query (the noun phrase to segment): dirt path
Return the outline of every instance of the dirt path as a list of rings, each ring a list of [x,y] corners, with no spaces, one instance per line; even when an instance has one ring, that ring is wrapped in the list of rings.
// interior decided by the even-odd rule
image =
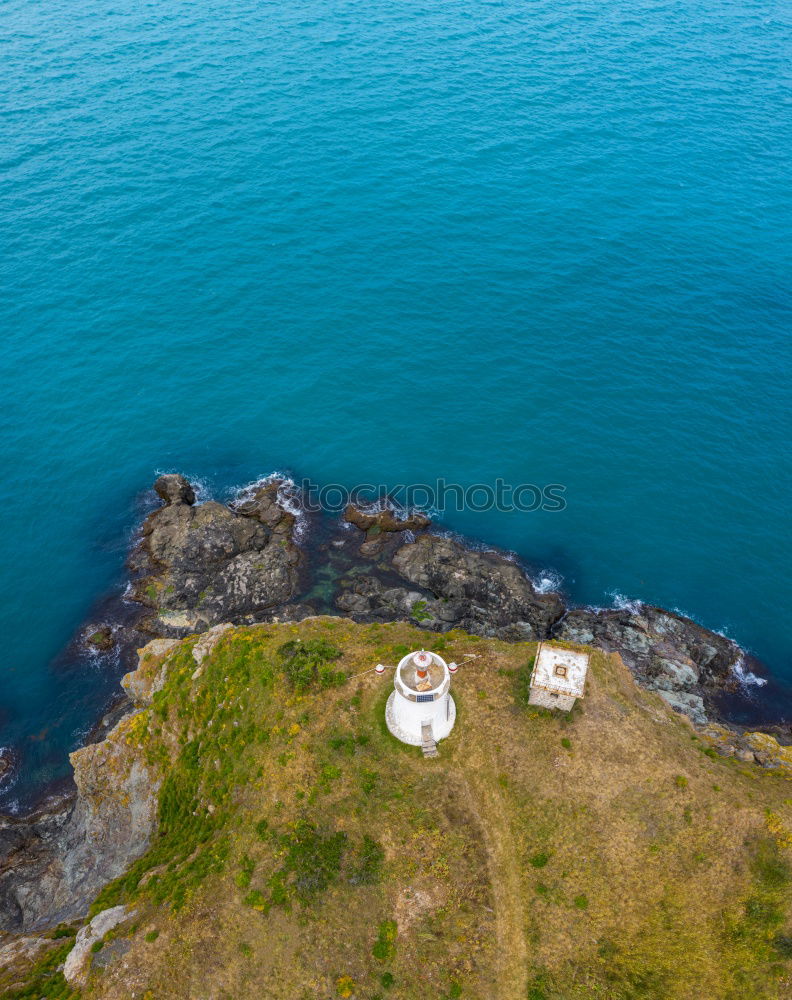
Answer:
[[[514,850],[514,834],[510,811],[500,792],[496,776],[485,769],[471,768],[459,776],[466,794],[469,808],[478,817],[487,852],[489,875],[493,893],[496,920],[498,983],[497,1000],[522,1000],[525,996],[528,977],[528,952],[525,929],[526,925],[523,901],[523,890]]]

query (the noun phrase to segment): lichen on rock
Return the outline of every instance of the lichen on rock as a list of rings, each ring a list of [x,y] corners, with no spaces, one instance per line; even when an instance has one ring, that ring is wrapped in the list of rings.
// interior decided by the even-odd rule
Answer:
[[[145,851],[156,828],[160,776],[155,767],[147,762],[135,739],[128,738],[140,715],[135,713],[122,719],[103,741],[83,747],[70,755],[77,792],[50,809],[26,819],[0,818],[0,886],[0,930],[22,932],[44,928],[82,915],[100,888],[125,871],[129,864]]]
[[[155,639],[138,651],[139,660],[137,669],[123,676],[121,680],[121,685],[133,701],[140,706],[150,704],[154,694],[164,686],[167,673],[166,659],[168,654],[179,645],[179,640],[171,639]]]

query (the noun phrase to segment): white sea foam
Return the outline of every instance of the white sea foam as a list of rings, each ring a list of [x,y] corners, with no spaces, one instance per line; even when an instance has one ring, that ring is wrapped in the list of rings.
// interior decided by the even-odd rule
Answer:
[[[733,673],[742,688],[759,687],[764,687],[767,683],[767,679],[760,677],[751,671],[746,666],[744,658],[741,656],[732,668]]]
[[[302,495],[293,479],[285,473],[278,471],[274,471],[266,476],[239,487],[230,489],[229,508],[236,509],[241,506],[252,501],[257,491],[275,481],[279,481],[277,493],[277,502],[282,509],[295,517],[294,540],[299,543],[303,542],[307,536],[309,521],[302,500]]]
[[[625,610],[635,614],[640,613],[645,603],[638,599],[631,599],[616,591],[611,591],[607,593],[612,599],[612,607],[617,610]]]
[[[110,649],[106,650],[101,649],[88,642],[84,642],[84,651],[88,658],[88,662],[91,666],[104,669],[118,667],[121,661],[121,651],[119,646],[115,645]]]
[[[388,510],[394,513],[398,513],[397,507],[388,496],[380,496],[371,500],[367,500],[361,497],[353,497],[351,502],[357,510],[366,515],[373,515]]]
[[[438,537],[450,539],[458,543],[464,548],[471,552],[484,553],[492,553],[500,555],[512,562],[518,562],[516,555],[510,552],[508,553],[502,552],[488,544],[474,539],[471,539],[455,531],[449,529],[440,531],[434,532]]]
[[[432,520],[439,518],[439,511],[435,508],[423,508],[413,505],[405,505],[397,503],[388,495],[383,495],[370,500],[357,497],[353,497],[351,501],[355,508],[364,514],[373,515],[385,511],[389,511],[394,514],[397,520],[406,520],[411,516],[421,514]]]
[[[563,577],[557,571],[550,569],[543,569],[531,579],[536,592],[544,594],[559,591],[563,583]]]

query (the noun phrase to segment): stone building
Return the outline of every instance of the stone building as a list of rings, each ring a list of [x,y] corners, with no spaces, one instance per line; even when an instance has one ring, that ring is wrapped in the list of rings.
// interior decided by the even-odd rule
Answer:
[[[589,654],[540,643],[537,652],[531,677],[529,703],[546,708],[567,711],[571,710],[577,698],[583,697],[589,661]]]

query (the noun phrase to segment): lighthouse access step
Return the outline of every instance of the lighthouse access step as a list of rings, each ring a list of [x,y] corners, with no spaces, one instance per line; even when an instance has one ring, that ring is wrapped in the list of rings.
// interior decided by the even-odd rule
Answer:
[[[424,757],[431,758],[435,758],[439,756],[437,748],[437,744],[432,734],[432,728],[431,723],[423,723],[421,728],[422,744],[421,744]]]

